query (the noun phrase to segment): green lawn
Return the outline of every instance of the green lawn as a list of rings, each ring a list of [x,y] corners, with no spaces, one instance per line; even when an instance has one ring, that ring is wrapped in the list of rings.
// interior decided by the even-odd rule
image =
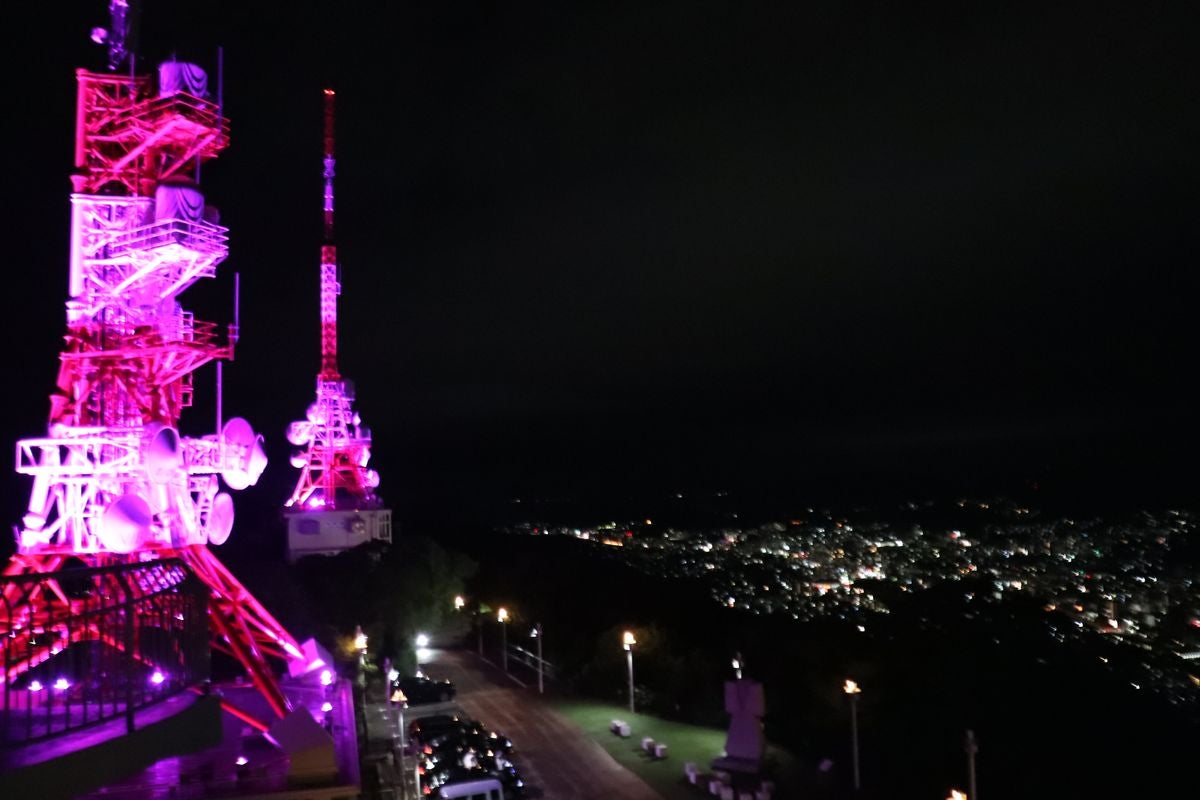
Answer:
[[[668,800],[694,800],[708,796],[705,787],[691,785],[684,779],[683,766],[685,762],[694,762],[702,775],[710,772],[710,762],[723,752],[726,731],[673,722],[641,714],[629,714],[626,708],[614,705],[565,699],[557,704],[557,708],[603,747],[619,763],[627,767]],[[661,760],[650,759],[640,748],[641,741],[646,735],[669,746],[668,757]],[[633,729],[629,738],[622,738],[609,731],[612,719],[622,719]],[[771,756],[790,765],[791,758],[771,747]]]

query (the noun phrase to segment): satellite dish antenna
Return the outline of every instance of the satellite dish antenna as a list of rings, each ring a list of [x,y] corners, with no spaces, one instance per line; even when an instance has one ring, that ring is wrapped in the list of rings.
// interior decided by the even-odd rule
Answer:
[[[149,504],[142,496],[134,493],[128,493],[115,500],[101,514],[97,523],[97,534],[101,543],[107,550],[117,553],[131,553],[148,537],[153,517]]]
[[[263,446],[263,437],[255,433],[249,423],[244,418],[234,417],[226,423],[220,435],[224,454],[222,476],[227,486],[235,490],[241,490],[255,484],[265,468],[267,459]]]
[[[208,542],[213,545],[223,545],[228,539],[232,530],[235,514],[233,499],[228,493],[220,492],[213,498],[212,505],[208,518],[207,527]]]
[[[308,406],[306,413],[306,417],[309,422],[318,425],[322,425],[326,424],[328,418],[327,409],[320,403],[314,402]]]
[[[289,424],[286,434],[286,437],[290,444],[298,447],[302,447],[308,444],[312,439],[312,423],[307,421],[297,421]]]
[[[144,462],[147,476],[153,484],[166,484],[179,475],[183,464],[179,434],[174,428],[163,425],[147,426],[148,441],[144,449]]]

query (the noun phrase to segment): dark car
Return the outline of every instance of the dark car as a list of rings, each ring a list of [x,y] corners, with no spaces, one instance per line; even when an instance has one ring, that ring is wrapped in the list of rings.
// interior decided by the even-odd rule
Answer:
[[[451,731],[460,729],[470,721],[458,715],[437,714],[417,718],[411,721],[408,726],[409,733],[411,738],[423,744],[434,737]]]
[[[397,691],[403,692],[409,706],[450,701],[456,696],[456,688],[451,681],[437,681],[421,676],[399,677],[391,683],[393,694]]]

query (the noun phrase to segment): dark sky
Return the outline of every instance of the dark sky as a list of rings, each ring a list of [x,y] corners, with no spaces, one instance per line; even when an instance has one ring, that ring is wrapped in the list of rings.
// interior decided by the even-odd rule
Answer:
[[[776,493],[870,498],[876,492],[1007,491],[1031,481],[1100,498],[1195,499],[1195,321],[1200,120],[1194,25],[1163,3],[948,3],[916,13],[902,2],[755,4],[685,1],[624,3],[174,3],[146,0],[140,51],[150,65],[173,51],[214,71],[216,45],[223,45],[231,149],[204,171],[204,190],[233,232],[223,278],[184,296],[202,317],[225,319],[232,271],[242,274],[243,341],[227,373],[226,413],[242,413],[269,436],[276,459],[255,496],[280,501],[294,480],[281,432],[310,403],[318,359],[317,294],[322,86],[338,90],[338,238],[344,286],[340,309],[343,372],[359,385],[359,409],[374,431],[382,494],[402,509],[593,491],[766,486]],[[8,127],[9,274],[17,276],[5,337],[16,346],[3,439],[40,434],[64,321],[74,66],[102,68],[103,50],[87,41],[89,27],[107,23],[106,2],[71,2],[28,23],[28,52],[8,64],[7,97],[26,112]],[[212,406],[204,377],[186,428],[205,433]],[[25,485],[13,476],[3,494],[24,497]]]

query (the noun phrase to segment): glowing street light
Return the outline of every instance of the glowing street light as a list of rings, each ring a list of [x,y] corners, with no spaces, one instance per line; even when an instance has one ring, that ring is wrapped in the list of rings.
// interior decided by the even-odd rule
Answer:
[[[498,608],[497,617],[502,626],[502,669],[507,674],[507,652],[506,625],[509,615],[505,607]]]
[[[630,631],[624,631],[622,638],[622,642],[627,658],[628,690],[629,710],[631,714],[635,713],[634,683],[632,647],[637,643],[634,634]]]
[[[843,690],[850,700],[851,712],[852,763],[853,769],[853,786],[856,791],[861,788],[857,726],[857,700],[861,690],[856,681],[847,678],[844,683]]]
[[[968,794],[956,789],[951,789],[947,800],[968,800]]]
[[[428,635],[420,632],[415,638],[415,643],[418,648],[424,649],[428,647],[430,640]]]
[[[464,608],[465,604],[465,599],[461,595],[457,595],[454,599],[454,607],[456,611],[460,611]]]
[[[740,653],[735,653],[731,663],[733,669],[737,680],[742,680],[742,673],[743,663]]]
[[[354,641],[354,649],[364,654],[368,647],[368,636],[362,631],[361,626],[356,626]]]

